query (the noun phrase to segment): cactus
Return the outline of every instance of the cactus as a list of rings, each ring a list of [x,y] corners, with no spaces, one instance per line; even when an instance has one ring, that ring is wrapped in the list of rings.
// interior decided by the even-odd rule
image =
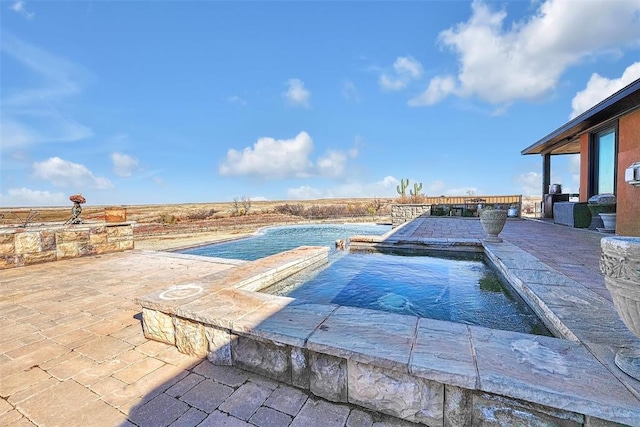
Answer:
[[[397,191],[403,198],[406,197],[406,189],[408,188],[409,182],[409,178],[408,180],[407,178],[405,183],[405,179],[401,179],[401,184],[397,186]]]
[[[410,192],[411,196],[415,198],[418,197],[422,188],[422,183],[414,183],[414,190],[410,190]]]

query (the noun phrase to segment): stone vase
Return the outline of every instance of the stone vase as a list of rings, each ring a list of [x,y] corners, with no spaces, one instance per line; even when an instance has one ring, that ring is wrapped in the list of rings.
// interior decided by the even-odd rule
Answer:
[[[615,307],[622,320],[632,333],[640,338],[640,237],[613,236],[602,238],[601,243],[602,254],[599,267],[605,276],[605,283],[612,296]],[[616,365],[623,371],[636,379],[640,380],[640,347],[635,348],[624,348],[617,352],[615,359]]]
[[[485,242],[499,243],[503,241],[498,235],[503,230],[507,217],[507,211],[496,209],[483,209],[480,213],[480,222],[487,236],[484,240]]]
[[[616,213],[601,213],[599,214],[602,220],[604,225],[604,229],[607,231],[615,231],[616,225]]]

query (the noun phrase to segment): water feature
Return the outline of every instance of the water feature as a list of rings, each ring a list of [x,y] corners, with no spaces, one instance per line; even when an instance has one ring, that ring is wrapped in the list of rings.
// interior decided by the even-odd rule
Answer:
[[[179,251],[179,253],[245,260],[251,261],[301,246],[329,246],[333,248],[336,240],[345,239],[353,235],[382,235],[392,228],[388,225],[366,224],[307,224],[264,228],[253,236],[243,239],[193,248]]]
[[[353,252],[347,255],[335,257],[328,267],[314,271],[310,274],[293,277],[264,290],[264,292],[322,304],[333,304],[371,309],[512,331],[543,335],[551,335],[531,309],[509,287],[502,282],[495,272],[480,259],[443,258],[404,253],[371,253]]]

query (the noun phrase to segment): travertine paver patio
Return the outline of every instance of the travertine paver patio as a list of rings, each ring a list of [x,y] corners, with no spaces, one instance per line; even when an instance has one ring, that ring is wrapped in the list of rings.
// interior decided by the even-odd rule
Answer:
[[[331,403],[309,395],[305,392],[232,367],[222,367],[180,354],[172,347],[144,339],[140,328],[139,309],[132,301],[135,297],[233,267],[234,263],[163,253],[134,251],[58,262],[0,271],[0,320],[4,326],[0,346],[0,425],[189,425],[328,426],[413,425],[391,418],[385,418],[349,405]],[[508,223],[502,235],[508,243],[518,246],[556,270],[603,297],[610,299],[597,266],[600,255],[599,234],[548,224],[517,220]],[[478,221],[441,218],[429,218],[402,228],[397,238],[481,238],[483,234]]]

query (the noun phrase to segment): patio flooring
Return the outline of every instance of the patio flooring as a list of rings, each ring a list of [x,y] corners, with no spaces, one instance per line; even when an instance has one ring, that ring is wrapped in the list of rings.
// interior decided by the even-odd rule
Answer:
[[[136,297],[234,267],[235,263],[167,253],[135,251],[74,259],[0,271],[0,321],[4,329],[0,339],[0,425],[56,425],[221,426],[408,426],[413,424],[363,410],[351,405],[331,403],[300,390],[232,367],[214,366],[207,361],[180,354],[174,347],[144,339],[140,324],[140,307],[132,302]],[[535,221],[509,220],[502,234],[503,238],[587,289],[611,301],[598,266],[602,234]],[[482,238],[484,234],[477,220],[430,217],[416,221],[398,230],[394,237],[406,239],[441,238]]]

